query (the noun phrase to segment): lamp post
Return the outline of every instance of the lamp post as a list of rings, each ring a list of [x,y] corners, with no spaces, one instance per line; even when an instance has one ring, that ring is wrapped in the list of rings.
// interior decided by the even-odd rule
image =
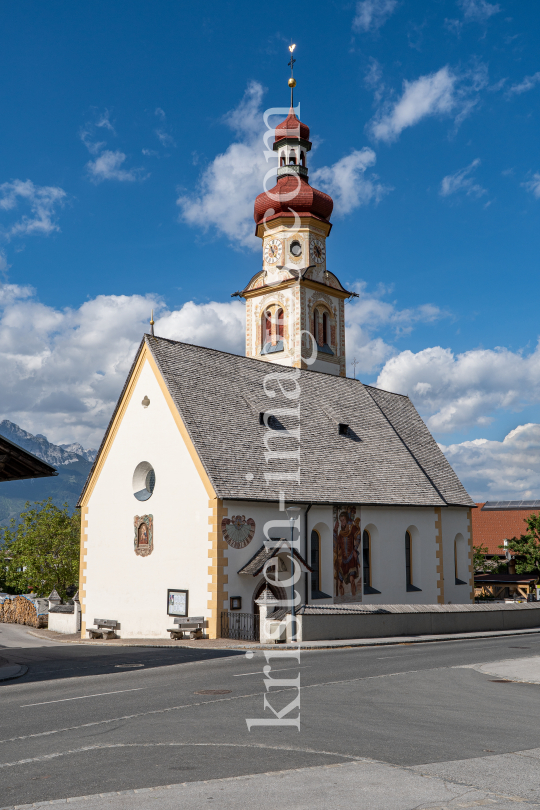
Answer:
[[[285,509],[289,519],[291,534],[290,540],[291,560],[291,641],[296,641],[296,622],[295,599],[295,584],[294,580],[295,576],[294,549],[293,543],[294,527],[294,523],[296,519],[301,511],[300,507],[290,506]]]

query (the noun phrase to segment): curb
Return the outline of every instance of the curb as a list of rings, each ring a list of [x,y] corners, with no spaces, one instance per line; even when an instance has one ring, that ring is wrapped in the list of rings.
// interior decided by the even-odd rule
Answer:
[[[180,643],[176,645],[152,643],[124,644],[112,641],[93,641],[85,640],[75,641],[58,639],[59,643],[91,646],[118,647],[128,648],[195,649],[208,652],[234,650],[243,652],[280,649],[285,650],[312,650],[345,649],[357,647],[395,646],[405,644],[417,644],[472,640],[507,637],[540,633],[540,627],[513,630],[491,631],[463,634],[449,634],[429,636],[410,636],[364,639],[345,639],[333,641],[307,642],[301,642],[297,644],[240,644],[215,647],[199,647],[195,644],[184,644]],[[41,638],[38,634],[29,631],[30,635]]]
[[[28,667],[25,665],[10,665],[0,667],[0,682],[14,680],[25,675],[28,671]]]

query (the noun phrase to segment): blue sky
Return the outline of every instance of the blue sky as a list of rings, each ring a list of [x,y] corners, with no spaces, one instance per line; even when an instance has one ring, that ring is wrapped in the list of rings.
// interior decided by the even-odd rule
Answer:
[[[349,307],[348,358],[358,358],[360,379],[409,394],[467,485],[476,497],[538,497],[540,493],[540,358],[537,321],[540,194],[539,120],[540,82],[540,7],[533,3],[478,0],[363,0],[351,3],[315,2],[299,13],[242,2],[142,2],[44,3],[20,1],[0,9],[0,110],[0,372],[6,380],[0,416],[56,441],[98,443],[153,305],[158,310],[158,334],[243,352],[242,309],[229,294],[244,285],[260,265],[260,252],[250,219],[253,199],[263,186],[262,115],[265,108],[287,104],[288,42],[297,42],[295,73],[302,120],[311,127],[310,179],[335,197],[334,228],[328,242],[328,262],[343,283],[360,291],[360,299]]]

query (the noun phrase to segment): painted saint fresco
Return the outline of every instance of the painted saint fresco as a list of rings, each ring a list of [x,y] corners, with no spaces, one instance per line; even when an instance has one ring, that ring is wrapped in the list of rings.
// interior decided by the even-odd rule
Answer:
[[[152,553],[153,549],[153,515],[134,516],[134,550],[137,555],[145,557]]]
[[[246,519],[244,515],[240,515],[229,518],[223,517],[221,526],[223,539],[233,548],[240,549],[248,545],[251,541],[254,535],[256,526],[254,521],[251,517]]]
[[[334,522],[333,541],[334,563],[334,603],[355,602],[362,602],[362,594],[361,544],[362,540],[360,520],[360,509],[353,505],[346,505],[342,506],[334,506]]]

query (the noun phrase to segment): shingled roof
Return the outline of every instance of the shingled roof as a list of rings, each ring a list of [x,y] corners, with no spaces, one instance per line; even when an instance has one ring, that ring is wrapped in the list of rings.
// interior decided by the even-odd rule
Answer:
[[[158,366],[218,497],[224,499],[277,501],[283,489],[288,502],[329,504],[340,503],[421,506],[475,506],[408,397],[369,387],[356,380],[308,370],[297,370],[300,395],[297,400],[287,399],[276,384],[269,386],[278,392],[273,400],[265,393],[264,382],[271,373],[291,373],[293,369],[215,350],[145,335],[139,353],[145,342]],[[295,441],[278,429],[271,434],[279,437],[282,450],[299,450],[299,459],[266,460],[264,438],[270,432],[259,420],[259,413],[277,408],[297,408],[301,419],[278,415],[281,427],[289,429],[300,427],[300,441]],[[265,475],[282,470],[294,473],[299,469],[299,481],[266,479]],[[280,445],[274,440],[269,449],[278,450]]]

